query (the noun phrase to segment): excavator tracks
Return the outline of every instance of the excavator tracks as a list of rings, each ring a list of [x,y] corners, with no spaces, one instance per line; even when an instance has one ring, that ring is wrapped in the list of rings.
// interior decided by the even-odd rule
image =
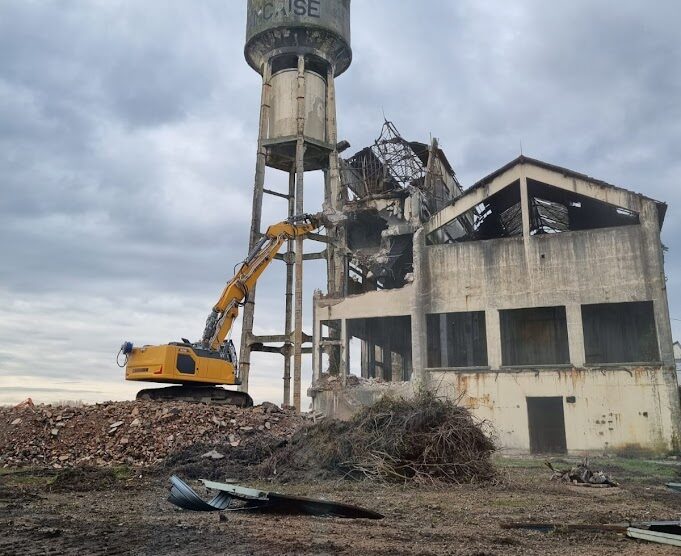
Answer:
[[[204,403],[226,405],[233,405],[239,407],[253,407],[253,401],[249,394],[242,392],[211,386],[204,386],[183,385],[160,388],[146,389],[139,391],[135,399],[142,400],[147,400],[163,402],[166,401],[184,401],[196,403]]]

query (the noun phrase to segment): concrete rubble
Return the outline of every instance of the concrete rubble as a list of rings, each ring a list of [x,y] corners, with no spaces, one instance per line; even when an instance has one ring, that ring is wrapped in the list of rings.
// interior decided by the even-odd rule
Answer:
[[[31,408],[0,408],[0,468],[28,465],[50,466],[56,469],[90,464],[101,466],[123,464],[138,466],[150,466],[162,462],[167,456],[197,443],[216,445],[237,447],[256,435],[265,435],[278,439],[288,439],[304,420],[303,416],[279,409],[274,403],[250,408],[239,408],[231,406],[214,406],[181,402],[160,404],[153,402],[110,402],[79,407],[42,405]],[[220,452],[213,450],[208,457],[215,459]]]

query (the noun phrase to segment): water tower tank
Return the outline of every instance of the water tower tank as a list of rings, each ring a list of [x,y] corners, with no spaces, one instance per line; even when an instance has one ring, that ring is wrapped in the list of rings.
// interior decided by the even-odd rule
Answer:
[[[245,56],[250,66],[261,74],[264,61],[286,54],[306,54],[320,58],[333,67],[335,76],[342,74],[350,65],[352,57],[350,42],[350,0],[248,0],[247,25]]]
[[[248,0],[247,25],[245,56],[249,64],[263,76],[267,65],[270,90],[267,124],[262,140],[268,149],[267,165],[284,170],[291,166],[298,132],[299,113],[298,100],[298,79],[299,61],[302,56],[304,81],[304,139],[307,145],[304,163],[306,170],[319,169],[327,163],[329,150],[333,148],[333,133],[327,129],[327,93],[329,82],[348,68],[352,58],[350,43],[350,0]]]

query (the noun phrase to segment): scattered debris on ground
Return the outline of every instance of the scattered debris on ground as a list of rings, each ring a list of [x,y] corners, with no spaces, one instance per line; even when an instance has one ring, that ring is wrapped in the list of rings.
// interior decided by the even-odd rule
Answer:
[[[158,467],[165,474],[172,474],[181,475],[191,479],[205,478],[215,480],[222,480],[226,478],[242,480],[259,479],[266,479],[270,478],[269,466],[264,464],[275,454],[286,447],[286,437],[275,436],[262,431],[258,434],[252,434],[237,446],[233,446],[228,442],[216,443],[211,445],[199,442],[169,455]]]
[[[628,529],[635,528],[668,534],[672,534],[681,535],[681,521],[649,521],[633,522],[611,523],[575,523],[553,522],[504,522],[499,525],[503,529],[517,529],[534,530],[544,532],[561,531],[565,532],[586,531],[593,531],[626,533]]]
[[[223,553],[235,556],[293,554],[307,555],[334,554],[349,556],[466,555],[514,556],[527,555],[558,556],[566,555],[673,556],[679,548],[626,538],[622,532],[594,531],[542,533],[529,529],[503,530],[499,523],[510,522],[579,523],[590,524],[629,523],[638,524],[655,518],[679,519],[679,496],[665,488],[663,483],[674,480],[675,469],[663,464],[626,465],[631,461],[616,457],[599,460],[606,470],[617,469],[617,479],[627,488],[607,489],[577,489],[547,481],[547,468],[533,457],[493,458],[505,480],[484,485],[470,484],[451,486],[424,484],[407,487],[364,481],[311,481],[283,484],[250,480],[237,483],[298,496],[335,500],[376,510],[385,515],[384,520],[322,519],[305,516],[240,511],[207,513],[182,510],[166,502],[169,472],[150,473],[145,470],[121,480],[120,468],[114,468],[119,479],[112,489],[77,492],[48,490],[47,483],[63,470],[37,469],[7,469],[0,472],[0,554],[42,555],[49,554],[140,554],[199,555]],[[202,485],[181,475],[205,501],[211,497]]]
[[[210,453],[214,459],[213,449],[227,458],[229,451],[248,445],[255,439],[275,445],[290,437],[304,420],[292,411],[283,411],[272,403],[250,408],[177,402],[162,403],[143,401],[129,402],[112,402],[78,407],[42,405],[16,408],[0,408],[0,467],[12,467],[29,465],[48,466],[57,469],[78,466],[106,466],[120,464],[139,466],[159,465],[170,455],[200,444],[203,454]]]
[[[677,492],[681,493],[681,483],[671,482],[667,483],[666,484],[667,488],[675,492]]]
[[[654,529],[643,529],[636,527],[629,527],[626,532],[627,536],[631,538],[642,540],[659,544],[681,547],[681,535],[669,533],[659,532]]]
[[[327,517],[382,519],[383,515],[367,509],[342,503],[264,491],[232,484],[219,483],[202,479],[204,486],[208,488],[220,492],[213,498],[207,502],[200,498],[190,486],[176,476],[172,476],[170,480],[172,484],[168,500],[175,505],[184,509],[196,511],[241,511],[246,510],[288,514],[304,514]]]
[[[572,532],[592,533],[597,532],[607,533],[612,532],[624,534],[631,538],[675,546],[681,546],[681,521],[648,521],[636,523],[616,523],[612,524],[602,523],[565,523],[547,522],[543,523],[525,522],[507,522],[499,524],[502,529],[514,529],[531,530],[546,533],[557,531],[565,533]]]
[[[620,486],[602,471],[593,471],[589,466],[588,456],[581,463],[568,469],[563,470],[559,470],[554,467],[551,462],[547,461],[544,463],[553,473],[551,480],[555,480],[570,483],[578,486],[595,487],[615,487]]]
[[[285,448],[276,452],[264,465],[278,480],[349,477],[389,482],[434,482],[463,483],[491,480],[496,472],[489,458],[495,449],[494,444],[466,409],[449,400],[439,399],[433,394],[425,391],[409,399],[385,397],[371,407],[364,408],[349,422],[327,420],[304,427],[295,434]]]

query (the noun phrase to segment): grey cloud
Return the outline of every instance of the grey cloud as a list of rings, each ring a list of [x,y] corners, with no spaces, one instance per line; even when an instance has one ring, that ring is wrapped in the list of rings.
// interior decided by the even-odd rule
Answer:
[[[43,377],[78,378],[71,365],[75,356],[96,367],[98,380],[119,379],[111,355],[125,336],[145,342],[199,334],[204,316],[231,270],[246,250],[257,133],[259,79],[242,58],[246,3],[218,1],[35,2],[8,0],[0,5],[0,238],[5,264],[0,265],[1,335],[0,376],[23,372]],[[480,0],[417,2],[404,0],[354,1],[353,6],[353,66],[337,82],[339,130],[357,149],[374,141],[385,113],[407,137],[423,140],[436,135],[466,186],[518,155],[521,140],[526,154],[581,171],[670,203],[664,234],[672,316],[681,317],[681,235],[678,143],[681,138],[681,46],[677,38],[681,15],[675,0],[661,0],[652,6],[639,1],[508,2]],[[283,267],[275,266],[259,284],[256,320],[263,330],[278,331],[283,317]],[[264,356],[258,358],[258,387],[263,391],[280,380],[280,359]],[[319,176],[306,176],[306,209],[316,210],[322,200]],[[323,287],[323,264],[306,268],[307,310],[314,287]],[[282,218],[285,203],[268,198],[263,223]],[[267,185],[284,190],[286,178],[270,171]],[[677,336],[681,338],[681,321],[673,321]]]

